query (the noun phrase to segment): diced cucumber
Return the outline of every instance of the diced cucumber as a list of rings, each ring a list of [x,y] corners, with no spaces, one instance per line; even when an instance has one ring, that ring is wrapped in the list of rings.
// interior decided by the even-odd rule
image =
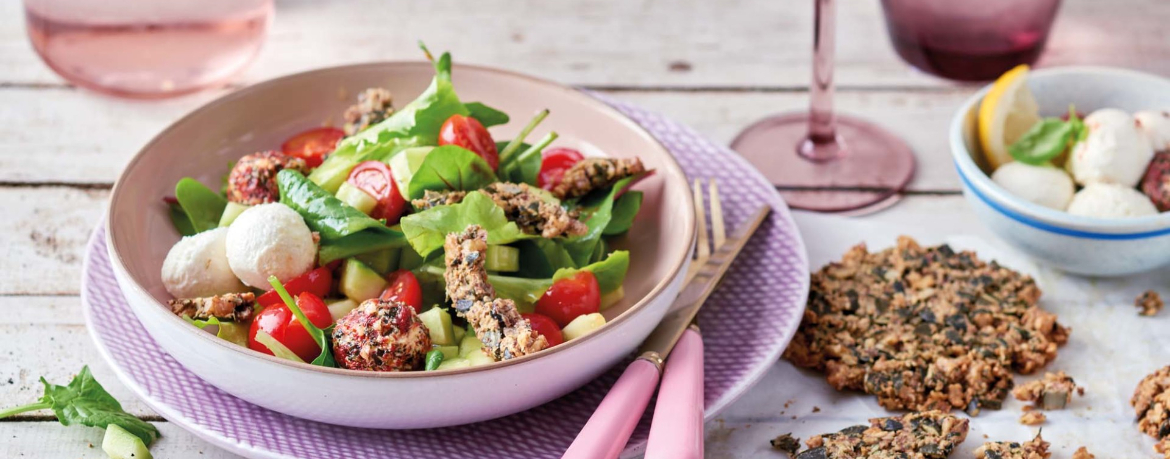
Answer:
[[[417,147],[405,149],[392,157],[388,163],[390,167],[391,174],[395,181],[399,191],[408,202],[410,201],[409,190],[409,184],[411,179],[421,166],[425,158],[434,147],[426,146],[428,147]]]
[[[413,270],[423,265],[424,261],[421,255],[416,252],[413,248],[407,246],[400,249],[400,253],[398,269],[407,270]]]
[[[347,182],[343,182],[336,193],[336,197],[343,202],[367,215],[371,213],[377,205],[377,200],[366,192],[354,186]]]
[[[350,258],[345,261],[340,280],[339,289],[342,294],[358,303],[370,299],[378,297],[388,285],[387,281],[378,273],[356,259]]]
[[[396,269],[399,263],[399,259],[401,252],[401,248],[388,248],[358,255],[354,257],[365,264],[376,272],[384,275]]]
[[[624,286],[619,286],[616,290],[606,293],[601,296],[600,306],[600,310],[605,310],[612,306],[624,298]]]
[[[359,305],[359,303],[351,299],[348,298],[340,300],[328,304],[327,307],[329,310],[334,321],[335,322],[339,320]]]
[[[428,329],[432,343],[438,345],[455,345],[454,333],[450,314],[442,307],[436,306],[418,315],[419,318]]]
[[[481,351],[483,347],[483,343],[476,337],[474,333],[468,332],[460,343],[460,350],[459,348],[460,357],[466,357],[474,351]]]
[[[459,358],[459,347],[455,345],[434,345],[432,348],[440,351],[443,355],[445,361],[450,359],[454,359]]]
[[[468,354],[465,358],[470,362],[470,366],[477,366],[489,364],[495,362],[495,360],[481,349],[472,352]]]
[[[142,439],[116,424],[109,424],[106,429],[102,444],[103,451],[112,459],[152,459],[152,456]]]
[[[603,326],[606,322],[605,317],[598,313],[580,315],[563,328],[562,333],[565,340],[568,341],[584,336]]]
[[[504,245],[488,245],[485,255],[485,269],[489,271],[502,272],[514,272],[519,270],[519,258],[520,252],[518,248]]]
[[[466,328],[458,327],[454,327],[454,332],[453,336],[456,343],[461,343],[467,332]]]
[[[467,359],[463,358],[459,358],[447,359],[445,358],[442,363],[438,366],[436,370],[441,370],[463,368],[471,367],[471,363]]]
[[[245,210],[249,207],[245,205],[229,201],[226,205],[220,219],[218,226],[221,227],[227,227]]]

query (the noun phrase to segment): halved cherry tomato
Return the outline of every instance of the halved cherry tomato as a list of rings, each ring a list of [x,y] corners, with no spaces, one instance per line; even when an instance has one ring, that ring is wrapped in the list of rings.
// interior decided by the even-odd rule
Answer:
[[[591,272],[582,271],[570,277],[556,281],[536,303],[535,312],[547,316],[553,320],[561,327],[565,326],[578,316],[599,312],[601,296],[596,278]]]
[[[422,309],[422,296],[420,284],[412,272],[407,270],[398,270],[387,275],[389,286],[380,294],[380,299],[384,301],[397,300],[414,308],[416,312]]]
[[[392,176],[390,166],[380,161],[366,161],[356,165],[347,178],[347,182],[372,196],[378,202],[370,216],[376,219],[386,219],[388,225],[395,225],[406,208],[406,202],[397,187],[397,183]]]
[[[538,186],[547,190],[556,186],[561,180],[565,171],[578,162],[584,159],[583,155],[577,150],[566,148],[554,148],[544,151],[540,171],[538,177]]]
[[[306,362],[310,362],[318,356],[320,348],[286,305],[281,304],[268,307],[255,317],[249,331],[248,348],[270,355],[274,354],[266,346],[256,341],[255,337],[258,330],[263,330]],[[327,307],[321,298],[311,293],[305,292],[296,297],[296,303],[311,323],[320,328],[327,328],[332,322],[332,317]]]
[[[499,157],[495,142],[487,130],[477,119],[457,114],[452,116],[442,125],[437,143],[441,146],[446,145],[457,145],[475,153],[486,161],[494,171],[498,169]]]
[[[332,268],[326,266],[314,269],[288,281],[284,285],[289,294],[295,297],[304,292],[308,292],[320,297],[324,297],[328,295],[331,289],[332,283]],[[283,301],[275,290],[271,290],[257,297],[257,302],[262,306],[266,307],[283,304]]]
[[[555,321],[548,317],[541,314],[533,313],[523,313],[522,317],[528,319],[533,330],[545,337],[551,347],[558,345],[564,342],[562,331]]]
[[[322,127],[308,130],[297,134],[287,140],[282,144],[281,149],[284,154],[304,159],[309,168],[314,168],[320,165],[326,156],[335,150],[338,143],[345,135],[344,131],[330,127]]]

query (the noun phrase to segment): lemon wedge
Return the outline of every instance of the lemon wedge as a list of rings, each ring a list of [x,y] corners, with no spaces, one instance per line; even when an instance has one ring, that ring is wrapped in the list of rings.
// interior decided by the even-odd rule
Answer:
[[[980,145],[992,169],[1012,161],[1008,148],[1034,125],[1041,120],[1038,106],[1026,83],[1029,72],[1028,65],[1020,65],[1001,75],[994,83],[980,104],[978,115],[978,128]]]

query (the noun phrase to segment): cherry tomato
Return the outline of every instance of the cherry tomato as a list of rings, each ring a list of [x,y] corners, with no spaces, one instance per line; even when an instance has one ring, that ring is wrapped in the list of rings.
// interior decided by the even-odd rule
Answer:
[[[347,182],[373,196],[378,203],[375,207],[370,216],[376,219],[385,219],[388,225],[396,224],[406,208],[406,201],[398,190],[396,181],[392,177],[390,166],[380,161],[366,161],[355,166],[348,177]]]
[[[564,342],[563,334],[557,323],[550,318],[544,315],[536,313],[523,313],[522,316],[529,321],[533,330],[545,337],[551,347],[558,345]]]
[[[412,272],[407,270],[399,270],[386,275],[390,285],[380,294],[380,299],[385,301],[396,300],[408,305],[414,308],[416,312],[422,309],[422,296],[420,284]]]
[[[440,146],[447,145],[457,145],[475,153],[486,161],[494,171],[498,169],[499,158],[495,142],[485,127],[477,119],[457,114],[452,116],[442,125],[439,135],[438,143]]]
[[[248,348],[270,355],[274,354],[266,346],[256,341],[255,336],[259,330],[263,330],[306,362],[310,362],[320,354],[320,348],[286,305],[281,304],[265,308],[262,312],[255,317],[249,331]],[[327,307],[321,298],[311,293],[305,292],[296,297],[296,303],[311,323],[320,328],[327,328],[332,322],[332,317]]]
[[[294,298],[304,292],[308,292],[320,297],[325,297],[330,293],[333,278],[332,269],[327,266],[317,268],[290,280],[284,284],[286,289]],[[271,290],[258,297],[257,302],[262,306],[266,307],[283,304],[283,302],[276,290]]]
[[[584,159],[583,155],[577,150],[566,148],[555,148],[544,151],[540,171],[538,177],[538,186],[547,190],[552,188],[558,184],[561,180],[565,171],[578,162]]]
[[[308,167],[314,168],[320,165],[326,156],[335,150],[338,143],[345,135],[344,131],[336,128],[322,127],[308,130],[297,134],[287,140],[282,144],[281,149],[284,154],[304,159]]]
[[[600,308],[601,295],[596,277],[588,271],[582,271],[572,276],[556,281],[552,285],[538,301],[535,308],[535,312],[546,316],[552,319],[562,328],[579,316],[586,314],[599,312]]]

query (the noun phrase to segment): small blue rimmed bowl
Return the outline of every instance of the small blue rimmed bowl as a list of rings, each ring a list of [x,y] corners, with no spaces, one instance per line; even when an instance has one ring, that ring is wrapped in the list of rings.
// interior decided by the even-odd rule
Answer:
[[[990,171],[977,140],[977,115],[979,104],[990,87],[985,87],[964,103],[953,118],[949,132],[951,148],[958,174],[962,182],[964,195],[982,222],[998,236],[1020,250],[1053,267],[1074,274],[1097,276],[1119,276],[1146,271],[1170,264],[1170,212],[1136,218],[1096,218],[1077,216],[1031,203],[1013,195],[990,179]],[[1109,107],[1118,108],[1132,113],[1141,109],[1170,109],[1170,79],[1129,70],[1100,67],[1065,67],[1032,71],[1027,84],[1035,96],[1042,115],[1056,116],[1067,112],[1070,102],[1083,114]]]

